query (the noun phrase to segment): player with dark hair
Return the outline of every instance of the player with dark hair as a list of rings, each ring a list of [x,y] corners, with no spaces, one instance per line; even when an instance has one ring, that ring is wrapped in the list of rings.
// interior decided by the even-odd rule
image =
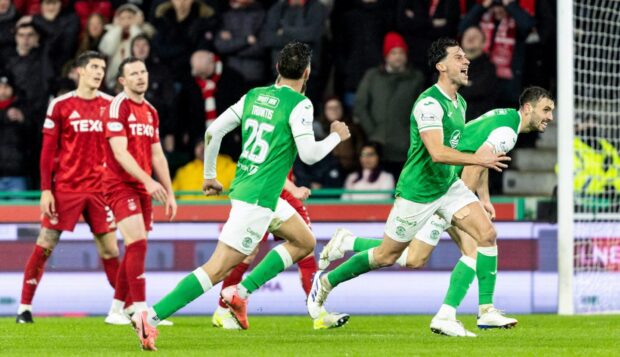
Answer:
[[[247,297],[261,286],[294,263],[307,256],[314,250],[315,239],[308,226],[292,206],[279,197],[287,176],[298,153],[301,160],[308,164],[314,164],[326,156],[336,145],[350,136],[347,126],[340,122],[334,122],[327,138],[319,142],[315,142],[313,130],[313,105],[302,93],[310,74],[311,50],[306,44],[294,42],[286,45],[281,51],[276,69],[279,74],[279,81],[271,86],[252,89],[235,104],[222,113],[207,130],[205,136],[205,166],[203,192],[207,195],[216,195],[222,190],[222,186],[216,179],[216,158],[223,136],[240,125],[242,130],[242,151],[230,194],[232,208],[228,219],[222,230],[214,252],[206,263],[188,275],[167,295],[146,312],[133,315],[132,321],[143,348],[153,350],[158,332],[156,326],[160,320],[166,318],[203,294],[225,278],[231,270],[252,253],[268,230],[287,241],[269,252],[266,256],[239,285],[226,287],[221,293],[222,298],[241,327],[246,330],[249,326],[247,318]]]
[[[501,152],[496,153],[486,145],[474,153],[464,153],[457,150],[465,125],[466,102],[458,93],[458,89],[467,84],[469,63],[463,51],[455,40],[442,38],[433,43],[428,51],[429,65],[440,74],[437,83],[423,92],[414,104],[411,116],[411,142],[406,163],[397,184],[395,202],[387,220],[383,239],[379,246],[359,252],[329,273],[316,274],[311,292],[307,301],[309,311],[312,317],[318,314],[331,290],[338,285],[369,271],[393,265],[424,225],[436,214],[475,238],[481,248],[495,246],[496,231],[477,198],[458,176],[454,165],[477,165],[500,171],[507,166],[502,162],[510,159]]]
[[[129,57],[120,64],[118,79],[124,90],[115,97],[109,107],[105,128],[108,141],[106,147],[106,161],[107,169],[103,178],[106,198],[114,214],[117,225],[124,239],[125,254],[120,264],[114,298],[109,316],[113,315],[121,319],[124,302],[128,295],[133,302],[133,307],[136,313],[147,310],[145,291],[145,261],[147,249],[147,233],[152,227],[152,208],[151,199],[153,198],[165,205],[165,213],[171,221],[175,216],[177,208],[171,183],[168,165],[159,138],[159,119],[156,109],[144,99],[148,86],[148,73],[144,62],[134,57]],[[153,171],[158,181],[151,177]]]
[[[113,217],[104,198],[101,177],[105,171],[103,117],[112,97],[98,90],[104,77],[106,65],[105,58],[97,52],[89,51],[80,55],[77,60],[77,70],[79,77],[77,89],[54,99],[49,105],[43,127],[43,141],[40,162],[41,192],[40,206],[43,216],[41,228],[35,247],[25,267],[21,300],[16,321],[20,323],[32,323],[32,302],[36,289],[41,281],[46,262],[59,240],[62,231],[72,231],[82,214],[93,234],[96,246],[109,282],[114,288],[119,265],[118,258],[119,254]]]

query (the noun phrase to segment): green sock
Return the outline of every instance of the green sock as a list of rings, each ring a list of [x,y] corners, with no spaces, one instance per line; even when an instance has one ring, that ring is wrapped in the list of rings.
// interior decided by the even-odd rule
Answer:
[[[370,260],[372,256],[373,249],[360,252],[354,255],[335,269],[327,274],[327,278],[331,286],[335,287],[342,282],[350,280],[373,269]]]
[[[455,266],[451,274],[449,289],[444,300],[444,304],[456,308],[459,306],[466,295],[476,275],[475,267],[477,263],[471,258],[466,256],[462,256]]]
[[[373,248],[377,247],[382,243],[382,239],[365,238],[359,237],[354,238],[353,251],[357,252],[361,252]]]
[[[496,282],[497,266],[498,259],[497,258],[498,253],[496,245],[492,247],[479,247],[477,257],[477,266],[476,270],[479,288],[479,305],[493,304],[493,299]]]
[[[278,274],[293,264],[292,258],[289,253],[283,245],[279,245],[269,252],[265,257],[240,284],[247,290],[247,293],[252,293]]]
[[[165,319],[173,314],[200,296],[211,288],[212,284],[209,277],[203,269],[199,267],[180,281],[175,288],[157,303],[152,307],[160,320]]]

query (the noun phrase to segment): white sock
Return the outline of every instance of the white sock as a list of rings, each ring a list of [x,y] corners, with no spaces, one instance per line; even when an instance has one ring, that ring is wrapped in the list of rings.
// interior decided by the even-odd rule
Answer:
[[[131,315],[135,313],[136,311],[135,305],[133,303],[125,309],[123,310],[127,315]]]
[[[113,299],[112,304],[110,308],[110,313],[122,313],[123,311],[124,303],[125,302],[117,299]]]
[[[20,304],[18,308],[17,315],[21,314],[26,311],[28,311],[32,312],[32,305]]]
[[[143,302],[134,302],[133,305],[135,309],[135,313],[138,313],[149,309],[146,302],[142,301]]]
[[[444,304],[442,304],[439,310],[435,316],[436,317],[442,319],[446,319],[455,320],[456,318],[456,310],[454,307]]]
[[[493,307],[493,304],[481,304],[483,305],[479,305],[479,315],[481,315],[487,312],[488,309]]]
[[[152,326],[156,327],[159,324],[160,320],[157,316],[153,308],[149,308],[147,311],[147,323]]]
[[[239,297],[241,297],[243,299],[247,299],[250,295],[250,294],[247,289],[242,284],[238,284],[237,286],[237,290]]]
[[[397,259],[396,264],[400,265],[402,267],[407,267],[407,258],[409,250],[409,247],[407,247],[403,252],[399,258]]]

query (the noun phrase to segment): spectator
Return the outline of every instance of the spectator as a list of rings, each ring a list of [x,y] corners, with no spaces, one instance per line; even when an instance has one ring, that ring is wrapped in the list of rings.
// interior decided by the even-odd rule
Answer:
[[[14,91],[14,87],[11,79],[9,73],[0,73],[0,191],[21,191],[27,189],[27,176],[26,172],[30,139],[26,129],[28,124],[22,107]]]
[[[77,54],[78,55],[86,51],[98,51],[100,43],[105,33],[105,29],[106,21],[104,17],[98,13],[94,13],[89,16],[85,27],[82,31],[80,35],[79,44]]]
[[[363,146],[359,156],[360,168],[357,172],[349,174],[346,179],[344,188],[347,190],[356,191],[372,190],[381,191],[394,190],[395,186],[394,178],[390,173],[383,171],[380,164],[381,150],[381,145],[377,143],[368,143]],[[393,197],[393,193],[360,194],[349,193],[341,195],[343,200],[389,200]]]
[[[385,38],[383,52],[385,64],[380,67],[368,70],[361,82],[356,95],[354,114],[359,121],[368,139],[380,143],[384,148],[384,168],[394,176],[398,177],[406,159],[409,146],[410,127],[410,114],[415,100],[422,90],[425,82],[423,74],[419,71],[407,66],[407,46],[403,38],[395,32],[389,32]]]
[[[86,27],[88,20],[91,15],[95,13],[100,14],[104,18],[106,23],[110,21],[112,17],[112,6],[109,0],[76,0],[74,4],[74,9],[76,14],[80,19],[80,28],[83,29]]]
[[[271,51],[271,68],[274,74],[278,53],[287,43],[294,40],[306,43],[311,46],[313,52],[311,65],[312,69],[306,95],[314,102],[320,101],[322,84],[319,79],[321,54],[321,40],[327,15],[325,6],[317,0],[280,0],[269,9],[263,32],[264,45]]]
[[[315,189],[342,188],[344,181],[344,173],[342,167],[340,167],[338,159],[331,152],[325,158],[311,166],[304,163],[299,159],[295,161],[293,169],[296,185],[308,187],[313,190]],[[329,198],[337,198],[337,194],[336,196]]]
[[[11,2],[11,0],[0,0],[0,52],[3,52],[7,49],[13,47],[15,43],[14,38],[13,30],[18,17],[19,16],[14,6]],[[0,69],[4,63],[4,59],[0,61]]]
[[[459,26],[460,33],[471,26],[479,26],[485,34],[485,52],[489,55],[491,62],[495,64],[496,74],[499,79],[498,86],[498,99],[497,105],[503,107],[516,107],[518,103],[518,97],[522,90],[522,80],[525,57],[525,40],[535,24],[535,19],[519,6],[516,0],[484,0],[481,4],[474,5],[471,9],[463,18]]]
[[[244,89],[248,90],[254,87],[259,86],[264,84],[266,79],[265,72],[266,65],[264,48],[259,40],[259,34],[264,22],[265,14],[261,4],[257,3],[253,0],[229,0],[230,9],[223,14],[223,20],[221,29],[217,34],[215,40],[215,47],[218,52],[224,56],[227,66],[239,72],[244,78],[246,84]]]
[[[331,16],[331,25],[333,40],[332,44],[335,66],[335,76],[336,93],[343,93],[344,103],[348,109],[352,108],[354,101],[354,94],[362,78],[367,70],[380,65],[383,59],[381,55],[384,35],[392,28],[394,13],[392,3],[387,0],[357,0],[353,1],[337,1]]]
[[[396,19],[397,30],[402,33],[409,47],[409,57],[410,61],[416,68],[420,68],[424,73],[428,80],[432,80],[431,77],[435,70],[427,67],[427,52],[432,42],[442,37],[447,37],[452,38],[456,37],[459,23],[462,0],[429,0],[425,1],[415,0],[398,0]]]
[[[62,6],[61,0],[41,0],[41,13],[32,17],[32,22],[42,33],[49,48],[54,50],[50,52],[55,72],[60,74],[63,65],[71,59],[76,50],[79,30],[79,19],[74,13],[61,14]]]
[[[183,129],[180,133],[183,146],[203,137],[206,126],[216,119],[218,114],[222,112],[237,101],[244,93],[238,84],[243,82],[242,76],[232,69],[224,67],[219,57],[210,51],[198,50],[191,56],[191,71],[192,79],[184,83],[179,98],[177,118],[186,121],[178,126]],[[234,148],[239,152],[240,142],[240,137],[237,130],[233,135],[226,135],[221,146],[228,150]],[[234,153],[233,159],[239,154]]]
[[[351,134],[351,138],[337,145],[331,153],[339,162],[340,166],[346,173],[351,172],[356,169],[358,163],[357,154],[361,148],[364,141],[364,133],[359,125],[353,123],[350,117],[345,114],[342,102],[336,97],[330,97],[324,102],[323,111],[320,121],[315,121],[315,134],[317,139],[322,139],[328,135],[331,123],[335,121],[341,121],[347,124]]]
[[[168,147],[168,151],[174,151],[174,145],[175,119],[173,113],[173,109],[175,102],[175,95],[172,78],[169,70],[165,66],[161,64],[158,58],[153,56],[151,52],[151,44],[149,39],[146,35],[142,34],[135,37],[131,44],[131,55],[145,62],[149,75],[149,85],[145,97],[158,111],[160,122],[160,136]]]
[[[131,41],[138,35],[144,33],[144,17],[141,11],[137,6],[130,4],[126,4],[121,6],[116,10],[113,23],[107,26],[107,30],[100,43],[99,50],[108,57],[106,76],[105,82],[107,87],[111,90],[117,88],[117,77],[118,67],[123,60],[131,55]]]
[[[554,88],[556,83],[557,66],[557,51],[549,51],[556,48],[556,15],[555,1],[545,0],[533,0],[535,1],[519,2],[523,9],[531,15],[535,17],[536,25],[530,32],[526,40],[526,47],[525,51],[526,55],[524,66],[524,80],[523,87],[534,86],[540,86],[544,88]],[[580,33],[577,28],[574,33]]]
[[[204,164],[204,143],[201,139],[195,146],[194,151],[194,160],[186,164],[177,171],[172,184],[174,192],[185,191],[202,191]],[[222,185],[224,191],[229,191],[236,171],[236,164],[230,156],[219,153],[216,160],[217,175],[217,179]],[[184,200],[217,199],[226,199],[225,195],[214,196],[194,195],[182,195],[178,198]]]
[[[24,101],[28,103],[28,107],[32,110],[32,117],[37,119],[36,124],[31,126],[39,128],[43,121],[45,111],[49,98],[51,87],[51,83],[54,77],[54,72],[52,64],[48,54],[48,48],[40,43],[40,36],[38,31],[33,24],[25,20],[19,19],[15,33],[15,40],[16,44],[15,48],[9,50],[2,58],[7,58],[6,69],[12,76],[15,84],[14,89],[23,94]],[[39,142],[33,138],[33,142]]]
[[[461,46],[470,61],[468,72],[469,81],[468,85],[460,89],[460,94],[467,100],[467,112],[466,118],[469,120],[474,119],[495,107],[497,78],[495,72],[495,66],[484,52],[485,36],[479,27],[473,26],[465,31],[462,37]]]
[[[198,0],[170,0],[159,5],[155,12],[154,25],[157,31],[153,41],[153,49],[155,53],[167,67],[175,69],[175,82],[182,82],[188,79],[190,71],[190,58],[193,52],[197,49],[210,48],[217,22],[215,9]]]

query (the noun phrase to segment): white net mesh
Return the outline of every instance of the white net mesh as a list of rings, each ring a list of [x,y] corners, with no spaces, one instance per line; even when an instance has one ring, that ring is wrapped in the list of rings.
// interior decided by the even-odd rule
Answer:
[[[575,311],[579,313],[600,313],[620,311],[620,116],[620,0],[574,0],[575,76],[575,137],[574,141],[575,155],[574,163],[575,221],[574,291]]]

